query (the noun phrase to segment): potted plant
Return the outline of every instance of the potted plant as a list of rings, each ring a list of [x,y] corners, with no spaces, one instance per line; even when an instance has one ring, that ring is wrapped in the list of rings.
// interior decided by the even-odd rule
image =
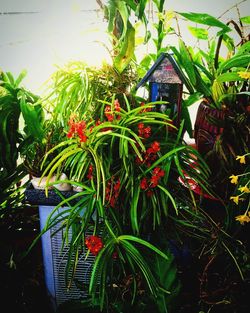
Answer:
[[[200,100],[194,127],[194,135],[198,151],[204,156],[212,171],[213,175],[211,182],[218,194],[226,200],[230,187],[227,183],[226,178],[231,171],[237,170],[238,165],[235,161],[236,155],[243,155],[248,152],[249,142],[249,132],[248,128],[249,122],[249,64],[250,60],[249,41],[249,35],[244,33],[243,23],[248,19],[239,17],[239,21],[230,20],[226,25],[211,15],[200,13],[178,13],[187,20],[209,27],[211,29],[189,27],[193,34],[200,40],[205,40],[209,47],[197,47],[193,48],[186,45],[184,41],[180,38],[179,45],[179,49],[172,47],[176,58],[186,74],[190,84],[188,87],[190,96],[190,100],[196,101]],[[216,33],[212,32],[215,28],[219,28],[219,32]],[[236,32],[231,36],[230,35],[233,30]]]
[[[26,206],[24,203],[24,194],[25,188],[29,180],[29,169],[27,169],[26,163],[22,158],[24,149],[32,146],[32,141],[38,141],[38,138],[42,137],[41,130],[41,125],[40,118],[42,110],[41,105],[38,103],[39,97],[28,90],[21,85],[23,79],[26,75],[26,71],[22,71],[19,76],[15,79],[11,72],[1,72],[0,76],[1,80],[0,109],[0,121],[1,119],[0,136],[1,140],[0,147],[0,190],[1,200],[0,205],[2,221],[4,217],[12,214],[16,211],[22,215]],[[35,158],[35,153],[33,153],[32,158]],[[22,223],[27,223],[23,219]],[[29,212],[27,215],[29,221]]]
[[[89,293],[93,298],[89,305],[97,303],[101,310],[118,310],[119,307],[129,311],[133,307],[141,306],[140,311],[146,305],[163,312],[170,304],[171,297],[168,292],[176,293],[178,289],[175,266],[170,253],[168,240],[172,236],[167,230],[172,221],[178,224],[179,213],[185,219],[193,207],[197,206],[190,185],[183,186],[177,178],[181,177],[185,183],[191,176],[203,191],[209,193],[206,182],[209,174],[208,168],[197,151],[183,142],[182,135],[183,122],[180,129],[176,129],[167,115],[152,110],[155,103],[133,105],[135,101],[130,102],[125,95],[122,102],[114,96],[111,101],[98,100],[93,115],[73,113],[64,129],[65,139],[45,154],[44,165],[51,154],[56,155],[44,168],[43,177],[47,177],[47,187],[53,174],[67,173],[69,183],[81,186],[81,191],[68,198],[62,199],[49,215],[41,234],[45,233],[59,222],[63,231],[63,245],[68,247],[69,254],[67,262],[66,280],[69,284],[75,279],[74,272],[78,262],[79,251],[85,250],[86,257],[95,255],[94,263],[90,274]],[[166,269],[164,281],[162,280],[159,270],[154,264],[159,264]],[[125,294],[130,304],[126,304],[123,298]],[[66,205],[66,210],[59,209]]]

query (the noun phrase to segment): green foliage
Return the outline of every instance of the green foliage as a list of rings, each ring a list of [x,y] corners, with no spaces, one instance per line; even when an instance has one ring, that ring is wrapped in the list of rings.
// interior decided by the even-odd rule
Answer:
[[[66,127],[71,114],[76,111],[79,115],[84,115],[88,116],[92,115],[96,116],[94,112],[99,110],[100,104],[99,99],[107,101],[111,100],[114,94],[119,98],[123,93],[128,94],[136,80],[136,75],[132,68],[128,68],[120,74],[113,66],[104,63],[100,68],[90,67],[83,62],[79,61],[77,62],[70,62],[63,67],[56,70],[49,79],[48,86],[48,96],[43,99],[44,104],[54,122],[59,123],[62,127]]]
[[[183,173],[187,173],[200,184],[204,191],[208,191],[206,181],[209,174],[208,169],[196,151],[182,141],[182,127],[178,130],[171,124],[167,115],[152,110],[155,104],[150,103],[136,106],[131,105],[128,99],[124,96],[123,106],[114,97],[112,102],[100,101],[99,111],[94,111],[96,119],[91,116],[79,116],[70,121],[70,127],[64,130],[69,134],[73,125],[74,133],[47,152],[43,161],[45,165],[49,157],[57,151],[56,156],[44,168],[43,177],[47,177],[47,188],[53,174],[67,173],[71,184],[77,184],[82,187],[82,191],[62,201],[54,210],[49,218],[43,233],[61,220],[64,231],[64,244],[69,246],[69,256],[66,279],[70,286],[77,261],[78,253],[85,244],[86,231],[102,237],[104,245],[97,255],[92,269],[89,290],[90,295],[98,302],[101,310],[112,306],[113,298],[121,299],[124,287],[129,297],[129,304],[125,304],[123,300],[116,300],[117,310],[128,312],[126,306],[131,307],[141,304],[142,313],[145,305],[150,305],[158,308],[159,312],[166,312],[179,290],[173,258],[159,245],[146,240],[147,235],[158,230],[171,216],[178,216],[178,191],[181,187],[177,179],[180,175],[185,180]],[[147,127],[150,136],[143,137],[140,132],[141,127]],[[151,295],[150,300],[140,296],[140,288]],[[190,167],[191,160],[200,160],[196,168]],[[153,182],[154,173],[160,171],[161,175]],[[159,268],[164,264],[164,275],[160,275]],[[58,211],[63,205],[68,205],[69,209]],[[82,131],[77,130],[76,125],[84,125]],[[125,279],[129,279],[129,285],[123,286]],[[153,265],[151,254],[155,255]],[[73,199],[75,204],[70,204]]]
[[[0,193],[1,203],[0,201],[1,214],[5,214],[9,210],[18,206],[20,206],[20,202],[23,197],[21,190],[17,188],[18,185],[27,173],[22,163],[18,165],[18,160],[20,156],[20,146],[23,142],[24,139],[21,132],[22,128],[20,124],[20,120],[22,113],[21,103],[25,100],[31,103],[37,100],[37,97],[23,88],[19,86],[26,74],[24,70],[16,79],[16,81],[10,72],[5,73],[1,73],[0,100]]]
[[[131,24],[130,19],[132,12],[141,20],[146,24],[146,17],[144,12],[147,0],[140,1],[138,5],[133,1],[123,1],[112,0],[107,3],[104,7],[105,16],[108,21],[108,31],[111,36],[112,44],[114,49],[112,57],[113,57],[113,64],[117,71],[121,73],[125,70],[134,58],[135,40],[135,30],[133,25]]]
[[[203,24],[209,26],[217,27],[221,29],[224,32],[228,32],[232,30],[227,26],[227,25],[223,23],[218,19],[208,14],[204,13],[195,13],[191,12],[191,13],[178,12],[180,15],[191,21],[199,24]]]
[[[231,109],[234,102],[229,102],[230,98],[225,98],[225,94],[232,94],[232,86],[235,86],[234,94],[236,95],[245,89],[242,83],[245,80],[237,73],[247,71],[250,63],[250,55],[248,49],[249,44],[248,39],[235,21],[229,21],[226,25],[212,16],[202,13],[177,13],[184,17],[188,20],[200,24],[206,25],[208,29],[204,29],[189,27],[194,36],[207,41],[208,47],[203,48],[197,47],[193,48],[187,46],[183,39],[179,40],[179,48],[171,47],[178,62],[183,69],[190,83],[187,87],[191,95],[195,92],[200,93],[201,97],[205,97],[210,102],[210,106],[221,109],[224,104]],[[241,45],[237,44],[229,33],[233,31],[241,38]],[[221,52],[222,43],[224,43],[227,50],[227,55]],[[210,31],[214,28],[222,29],[215,35]],[[231,23],[233,28],[229,27]]]

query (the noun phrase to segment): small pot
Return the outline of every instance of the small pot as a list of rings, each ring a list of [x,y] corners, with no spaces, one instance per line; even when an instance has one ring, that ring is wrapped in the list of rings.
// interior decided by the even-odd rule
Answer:
[[[46,176],[41,179],[40,177],[33,177],[31,180],[32,186],[33,184],[34,189],[44,190],[46,188],[47,182],[46,184],[47,178],[47,176]],[[69,191],[73,188],[72,187],[69,183],[58,183],[60,184],[55,184],[48,187],[48,189],[52,189],[55,188],[60,191]],[[60,177],[58,179],[56,176],[52,176],[49,182],[52,183],[56,181],[57,180],[66,180],[68,179],[66,175],[67,174],[62,173]]]

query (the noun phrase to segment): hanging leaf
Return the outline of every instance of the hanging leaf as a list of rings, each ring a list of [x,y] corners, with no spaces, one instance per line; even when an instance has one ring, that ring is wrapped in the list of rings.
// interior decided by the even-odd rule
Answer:
[[[141,19],[143,16],[145,11],[146,3],[147,5],[147,0],[141,0],[137,6],[136,12],[136,16]]]
[[[130,62],[134,55],[135,43],[135,31],[130,22],[128,22],[128,26],[126,36],[120,52],[119,53],[114,59],[114,65],[120,74],[121,73],[123,72]]]
[[[117,8],[118,11],[122,19],[123,24],[120,29],[119,32],[121,32],[121,37],[119,38],[120,40],[126,36],[128,22],[129,20],[129,14],[128,9],[124,1],[115,1]]]
[[[122,40],[126,34],[127,30],[127,24],[129,17],[128,10],[126,4],[122,1],[113,0],[108,2],[107,8],[108,12],[108,32],[116,36],[118,40]],[[119,19],[121,19],[122,23],[119,23]]]

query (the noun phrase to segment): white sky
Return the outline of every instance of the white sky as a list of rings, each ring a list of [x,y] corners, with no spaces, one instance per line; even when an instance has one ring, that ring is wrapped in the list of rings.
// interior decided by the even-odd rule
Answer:
[[[28,74],[24,82],[26,87],[32,89],[33,92],[39,92],[41,86],[55,70],[55,64],[62,65],[71,60],[82,60],[91,65],[96,65],[101,64],[102,59],[109,59],[108,53],[101,43],[107,42],[106,24],[103,20],[103,13],[95,11],[99,8],[95,0],[4,0],[0,0],[0,66],[3,70],[12,72],[15,76],[19,74],[22,69],[26,69]],[[239,1],[227,0],[211,0],[207,1],[203,0],[165,0],[165,6],[167,10],[173,10],[183,12],[202,12],[210,14],[217,17]],[[250,0],[248,0],[240,6],[243,16],[250,15]],[[227,20],[234,16],[235,10],[225,15],[223,19]],[[35,12],[29,14],[25,13],[21,14],[12,14],[15,12]],[[190,34],[186,33],[187,39]],[[141,53],[145,53],[144,49]]]

